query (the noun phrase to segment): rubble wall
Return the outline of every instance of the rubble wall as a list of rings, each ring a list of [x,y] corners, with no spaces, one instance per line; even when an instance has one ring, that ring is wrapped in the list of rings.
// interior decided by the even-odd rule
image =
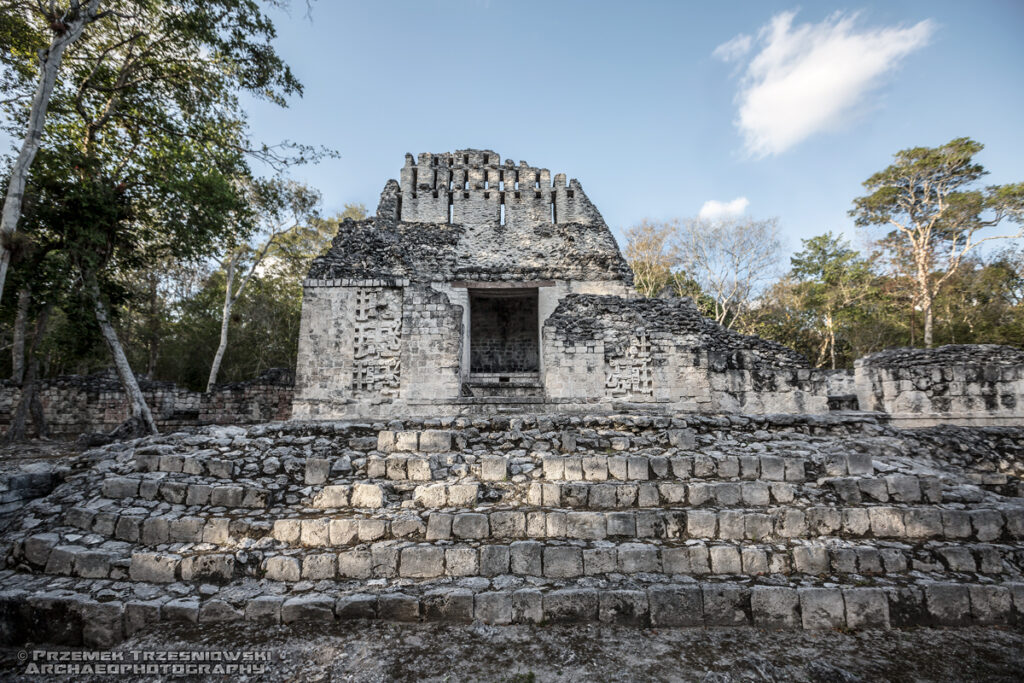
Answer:
[[[220,385],[212,392],[196,392],[169,382],[138,381],[159,428],[164,431],[186,426],[218,424],[249,424],[290,418],[293,395],[293,373],[282,369],[273,369],[250,381]],[[83,433],[111,431],[128,417],[128,407],[125,394],[114,374],[110,372],[91,376],[65,376],[41,381],[39,389],[40,400],[51,437],[57,438],[74,438]],[[0,428],[6,429],[21,397],[21,388],[6,379],[0,385]]]
[[[827,413],[828,374],[809,368],[806,360],[786,347],[754,337],[737,334],[702,317],[690,299],[627,299],[610,296],[577,295],[564,298],[544,326],[545,387],[549,399],[584,402],[662,404],[673,410],[705,412],[786,413]]]
[[[944,424],[985,425],[1024,424],[1024,349],[995,345],[948,345],[933,349],[900,348],[873,354],[855,362],[855,385],[861,410],[888,412],[894,424],[908,427]]]

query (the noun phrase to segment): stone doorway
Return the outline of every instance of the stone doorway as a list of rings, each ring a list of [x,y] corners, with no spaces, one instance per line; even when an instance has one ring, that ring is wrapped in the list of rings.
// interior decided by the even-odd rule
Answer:
[[[466,384],[472,395],[531,395],[539,388],[540,358],[538,288],[489,288],[469,289],[470,317],[469,332],[470,366]]]

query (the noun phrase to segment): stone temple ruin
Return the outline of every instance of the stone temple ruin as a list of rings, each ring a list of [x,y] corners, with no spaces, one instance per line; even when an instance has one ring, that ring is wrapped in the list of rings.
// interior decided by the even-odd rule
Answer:
[[[688,299],[638,299],[612,234],[578,182],[477,149],[407,158],[400,182],[388,181],[375,217],[342,224],[330,252],[315,261],[306,284],[292,420],[245,426],[206,426],[94,448],[74,458],[51,493],[24,490],[17,516],[0,531],[0,632],[9,643],[44,642],[105,646],[168,622],[284,624],[358,619],[476,621],[491,624],[595,621],[643,626],[745,626],[816,629],[1024,623],[1024,352],[1002,346],[886,351],[859,361],[853,373],[816,370],[784,346],[730,332],[701,317]]]

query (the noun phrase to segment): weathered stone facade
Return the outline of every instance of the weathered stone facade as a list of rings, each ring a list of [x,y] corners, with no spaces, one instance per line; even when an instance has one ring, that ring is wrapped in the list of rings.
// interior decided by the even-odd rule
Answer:
[[[826,379],[795,354],[777,344],[735,334],[701,317],[689,300],[651,301],[636,298],[630,272],[605,222],[577,182],[521,162],[518,166],[489,150],[463,150],[456,153],[408,155],[399,182],[388,181],[375,217],[342,224],[330,252],[313,263],[305,288],[294,411],[297,419],[535,410],[547,406],[563,411],[621,410],[638,403],[646,410],[676,410],[817,413],[828,411]]]
[[[165,430],[207,424],[246,424],[286,419],[290,416],[294,380],[291,370],[274,369],[250,381],[219,385],[211,392],[195,392],[170,382],[156,382],[140,379],[140,386],[159,428]],[[128,406],[124,391],[113,371],[89,376],[67,376],[41,380],[37,390],[51,437],[72,439],[84,433],[108,432],[116,428],[127,418]],[[0,385],[0,429],[7,426],[21,396],[20,386],[4,380]]]
[[[949,345],[933,349],[895,349],[881,352],[857,360],[855,364],[855,384],[861,409],[887,413],[894,424],[911,427],[941,424],[1012,425],[1024,424],[1024,349],[993,345]]]

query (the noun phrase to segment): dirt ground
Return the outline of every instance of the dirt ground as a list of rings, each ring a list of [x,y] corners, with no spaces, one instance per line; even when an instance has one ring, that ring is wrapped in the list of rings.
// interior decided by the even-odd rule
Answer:
[[[512,683],[590,681],[943,681],[1024,681],[1024,630],[990,628],[920,629],[898,631],[828,632],[771,632],[754,629],[644,629],[595,625],[490,627],[477,625],[403,624],[348,622],[329,626],[296,628],[247,626],[164,626],[157,632],[141,634],[117,647],[130,662],[134,652],[245,651],[266,653],[263,672],[246,675],[159,676],[129,675],[115,680],[251,680],[312,683],[322,681],[490,681]],[[26,674],[26,666],[18,661],[19,650],[7,648],[0,653],[0,679],[16,681],[111,681],[111,676],[43,676]]]

